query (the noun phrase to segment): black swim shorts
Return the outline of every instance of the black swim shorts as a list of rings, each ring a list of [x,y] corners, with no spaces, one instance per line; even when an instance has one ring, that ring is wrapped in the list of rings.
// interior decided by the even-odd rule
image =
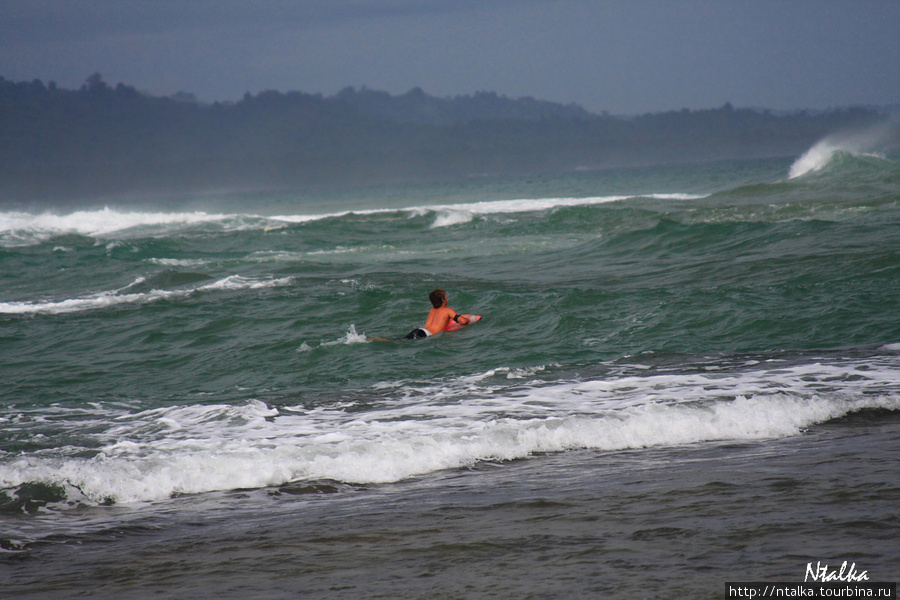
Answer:
[[[417,328],[407,334],[404,339],[414,340],[415,339],[420,339],[428,337],[431,334],[423,328]]]

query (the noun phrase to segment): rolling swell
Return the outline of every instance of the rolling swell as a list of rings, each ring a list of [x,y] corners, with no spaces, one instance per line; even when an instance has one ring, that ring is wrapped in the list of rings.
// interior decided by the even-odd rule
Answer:
[[[837,154],[821,169],[772,181],[765,168],[720,166],[726,185],[700,190],[661,185],[667,174],[653,173],[651,189],[639,171],[627,192],[603,189],[579,197],[563,185],[552,198],[494,199],[444,190],[453,203],[420,203],[307,214],[302,203],[273,217],[266,206],[172,214],[106,209],[67,215],[7,215],[0,236],[0,334],[2,341],[3,507],[20,512],[82,494],[93,503],[145,501],[240,486],[276,486],[298,481],[382,482],[539,453],[588,448],[602,450],[787,436],[864,411],[896,411],[896,286],[900,270],[895,162]],[[398,339],[425,319],[430,288],[447,288],[454,309],[485,315],[474,327],[413,344]]]

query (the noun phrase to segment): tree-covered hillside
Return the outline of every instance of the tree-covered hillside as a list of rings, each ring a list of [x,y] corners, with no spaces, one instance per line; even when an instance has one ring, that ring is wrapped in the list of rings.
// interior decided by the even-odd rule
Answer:
[[[0,78],[0,202],[25,198],[146,191],[279,188],[299,185],[429,179],[480,174],[542,172],[800,154],[820,137],[838,130],[868,125],[882,118],[874,109],[848,109],[813,115],[802,113],[783,115],[726,106],[709,110],[684,110],[625,118],[592,114],[575,105],[563,105],[526,98],[512,99],[486,92],[446,99],[431,97],[418,88],[400,96],[350,87],[332,97],[296,92],[265,91],[230,103],[199,104],[186,94],[156,98],[121,83],[111,87],[96,73],[77,91],[37,82],[13,82]]]

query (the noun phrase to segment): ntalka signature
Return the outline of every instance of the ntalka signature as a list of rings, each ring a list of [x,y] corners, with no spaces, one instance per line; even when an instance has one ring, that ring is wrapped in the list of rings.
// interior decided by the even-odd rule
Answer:
[[[827,564],[823,565],[818,560],[814,568],[812,563],[807,563],[806,572],[804,582],[810,581],[815,582],[853,582],[868,581],[868,576],[867,571],[857,571],[855,562],[851,564],[848,569],[847,561],[843,562],[839,569],[830,569]]]

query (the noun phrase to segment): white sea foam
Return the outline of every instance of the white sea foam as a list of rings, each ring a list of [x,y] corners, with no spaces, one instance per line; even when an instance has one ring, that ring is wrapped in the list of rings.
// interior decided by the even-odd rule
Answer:
[[[226,290],[257,289],[279,287],[290,285],[293,280],[293,277],[288,277],[273,279],[266,279],[250,278],[237,275],[233,275],[209,284],[203,285],[196,289],[201,290]]]
[[[148,260],[147,263],[166,266],[179,267],[193,267],[206,265],[208,261],[200,259],[176,259],[154,258]]]
[[[361,343],[368,343],[369,339],[365,334],[361,334],[357,332],[354,324],[350,324],[348,330],[344,336],[336,340],[328,342],[324,342],[322,346],[347,345]]]
[[[156,290],[151,292],[134,294],[118,294],[114,292],[104,292],[83,297],[51,301],[0,302],[0,314],[36,315],[41,314],[60,314],[101,309],[123,304],[144,303],[152,302],[162,299],[185,294],[185,292],[175,291]]]
[[[408,210],[418,211],[431,210],[437,213],[433,228],[445,227],[469,222],[477,215],[505,214],[544,211],[556,208],[594,205],[622,201],[638,197],[665,200],[685,200],[702,198],[703,196],[684,194],[646,194],[634,196],[617,196],[526,199],[487,201],[426,207],[417,207]]]
[[[843,152],[856,156],[867,156],[884,158],[878,151],[881,146],[890,141],[892,137],[896,135],[896,124],[887,122],[861,131],[851,132],[828,136],[815,144],[792,164],[789,174],[789,178],[794,179],[823,169],[830,163],[836,153]]]
[[[438,228],[468,223],[472,221],[474,217],[473,213],[467,210],[439,210],[434,222],[431,228]]]
[[[792,164],[788,178],[793,179],[821,169],[828,164],[832,156],[837,150],[837,146],[831,143],[826,140],[822,140],[812,147]]]
[[[880,362],[817,363],[793,366],[776,363],[742,371],[633,375],[584,381],[502,382],[503,370],[421,386],[397,398],[384,398],[361,412],[349,404],[306,409],[300,406],[278,410],[254,399],[240,405],[200,405],[165,407],[147,411],[100,416],[86,429],[84,410],[80,409],[70,426],[84,436],[88,430],[100,452],[92,458],[82,457],[80,448],[57,449],[6,457],[0,464],[0,488],[11,488],[34,481],[73,487],[95,501],[136,502],[163,499],[175,494],[279,485],[290,481],[328,479],[359,483],[393,482],[436,471],[470,466],[480,461],[519,459],[538,453],[583,449],[606,451],[729,440],[754,440],[797,435],[808,427],[867,407],[900,410],[900,365],[893,356]],[[8,418],[5,428],[34,427],[33,419]],[[341,343],[353,343],[358,335],[352,326]],[[53,427],[68,423],[59,407]]]
[[[192,288],[169,290],[156,289],[138,293],[128,293],[128,290],[146,282],[145,278],[141,277],[125,287],[118,290],[98,292],[80,297],[57,300],[44,300],[9,302],[0,302],[0,314],[20,315],[61,314],[97,310],[120,305],[145,304],[167,299],[174,299],[187,297],[199,291],[258,289],[289,285],[294,279],[290,277],[273,279],[249,278],[235,275],[210,283]]]
[[[661,200],[682,200],[699,199],[706,196],[681,193],[650,193],[646,194],[587,197],[571,197],[524,199],[511,199],[450,204],[409,206],[410,207],[344,211],[314,215],[282,215],[270,217],[270,222],[301,223],[324,219],[345,217],[352,214],[361,215],[370,215],[400,213],[405,213],[411,216],[420,216],[435,213],[435,220],[431,227],[443,227],[470,222],[476,216],[533,212],[562,207],[587,206],[641,198],[649,198]]]
[[[22,212],[0,212],[0,241],[6,246],[27,245],[44,241],[53,236],[75,234],[91,237],[105,237],[115,234],[119,234],[137,227],[162,227],[165,232],[174,225],[181,226],[205,222],[221,222],[235,216],[200,212],[162,212],[122,211],[106,207],[99,210],[76,211],[68,214],[59,214],[48,212],[33,214]]]
[[[9,247],[34,245],[60,235],[74,234],[101,239],[136,234],[151,236],[166,236],[185,228],[205,224],[213,224],[227,231],[254,229],[267,231],[280,230],[290,224],[297,224],[352,215],[372,215],[398,213],[413,216],[436,213],[432,227],[443,227],[467,223],[478,215],[503,214],[538,211],[561,207],[599,204],[643,197],[656,199],[683,200],[704,197],[676,193],[620,196],[497,200],[468,203],[341,211],[321,214],[301,214],[266,217],[255,214],[218,214],[199,211],[183,212],[125,211],[107,207],[102,209],[78,211],[66,214],[47,212],[36,214],[21,212],[0,212],[0,246]]]

